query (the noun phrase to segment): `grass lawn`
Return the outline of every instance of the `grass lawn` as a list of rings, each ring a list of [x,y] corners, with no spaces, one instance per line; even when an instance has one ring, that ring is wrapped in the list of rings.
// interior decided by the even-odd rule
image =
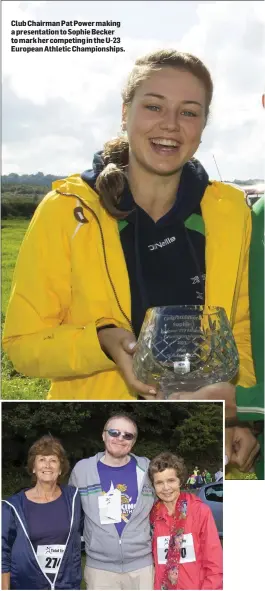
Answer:
[[[84,573],[85,563],[86,558],[85,553],[82,553],[82,573]],[[84,589],[86,589],[86,585],[84,579],[84,578],[82,580],[81,587],[82,591]]]
[[[29,224],[29,220],[21,218],[14,218],[6,220],[2,220],[2,324],[3,324],[10,294],[12,278],[15,265],[20,246],[27,228]],[[18,399],[45,399],[49,388],[49,381],[44,379],[34,379],[25,377],[17,373],[5,353],[2,353],[2,398],[11,400]]]
[[[2,220],[2,313],[5,314],[9,298],[12,279],[15,264],[21,243],[23,239],[26,230],[29,224],[29,220],[21,218],[14,218],[16,219]]]

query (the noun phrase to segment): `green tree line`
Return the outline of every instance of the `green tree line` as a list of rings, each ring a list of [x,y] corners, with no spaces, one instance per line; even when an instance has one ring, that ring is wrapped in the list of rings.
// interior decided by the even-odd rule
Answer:
[[[21,403],[11,402],[2,402],[2,439],[3,495],[10,494],[24,486],[29,486],[30,480],[25,469],[29,447],[37,439],[48,432],[59,438],[66,449],[71,467],[80,459],[91,456],[102,449],[102,429],[110,414],[124,412],[133,417],[138,426],[139,436],[134,449],[135,453],[151,458],[163,451],[169,450],[184,457],[188,470],[192,470],[197,464],[202,470],[206,467],[214,472],[222,465],[223,433],[222,403],[176,402],[138,402],[25,402]]]
[[[41,201],[45,194],[47,194],[50,189],[48,185],[43,186],[20,184],[2,184],[2,218],[7,219],[13,217],[23,217],[27,219],[31,218],[40,201]]]
[[[26,175],[20,175],[13,173],[2,176],[2,218],[7,219],[11,217],[23,217],[29,219],[31,218],[38,204],[46,193],[50,191],[52,186],[53,181],[63,178],[63,176],[57,176],[49,174],[45,176],[41,171],[36,174]],[[243,182],[237,179],[232,182],[238,185],[245,184],[251,185],[263,181],[259,179],[249,179]]]
[[[50,187],[53,181],[63,178],[68,175],[61,175],[59,176],[51,174],[43,175],[45,174],[41,172],[34,174],[25,174],[19,175],[16,173],[11,173],[8,175],[2,175],[2,182],[8,184],[14,184],[19,183],[17,184],[37,185],[41,186],[44,185]]]

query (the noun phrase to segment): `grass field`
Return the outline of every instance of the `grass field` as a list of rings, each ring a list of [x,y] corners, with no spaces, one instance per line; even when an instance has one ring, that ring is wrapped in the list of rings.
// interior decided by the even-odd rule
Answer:
[[[3,324],[10,294],[12,278],[15,265],[20,246],[29,223],[29,220],[21,218],[13,218],[15,219],[2,220],[2,324]],[[49,388],[49,381],[44,379],[33,379],[22,376],[15,371],[12,364],[4,353],[2,353],[2,398],[12,400],[17,399],[45,399]]]

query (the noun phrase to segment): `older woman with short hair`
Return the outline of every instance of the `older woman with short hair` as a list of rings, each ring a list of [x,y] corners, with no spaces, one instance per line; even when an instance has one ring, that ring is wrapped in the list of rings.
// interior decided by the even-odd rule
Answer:
[[[157,456],[149,464],[149,477],[155,489],[158,500],[152,508],[150,516],[152,535],[152,545],[155,568],[155,578],[154,589],[187,589],[191,590],[212,589],[222,589],[222,549],[213,517],[210,508],[193,494],[181,491],[181,486],[186,482],[187,472],[183,459],[169,452],[165,452]]]
[[[81,566],[81,549],[82,515],[81,504],[78,489],[72,486],[62,486],[59,481],[69,472],[69,463],[64,449],[59,440],[50,435],[45,435],[33,444],[29,451],[27,464],[28,472],[32,475],[33,487],[24,490],[3,501],[2,522],[2,589],[65,589],[79,589],[82,577]]]

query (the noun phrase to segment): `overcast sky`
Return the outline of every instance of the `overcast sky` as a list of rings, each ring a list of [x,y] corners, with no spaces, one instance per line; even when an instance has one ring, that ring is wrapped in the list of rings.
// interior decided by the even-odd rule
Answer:
[[[213,159],[214,154],[223,180],[264,178],[265,135],[264,131],[265,111],[260,100],[265,91],[264,76],[264,29],[265,19],[264,2],[202,1],[152,1],[105,2],[95,1],[2,2],[3,21],[3,174],[39,172],[66,175],[79,172],[90,167],[94,151],[100,150],[104,142],[120,132],[121,104],[120,89],[136,58],[154,49],[168,47],[193,53],[203,60],[212,73],[215,89],[210,120],[204,133],[201,146],[196,155],[206,168],[211,178],[219,178]],[[11,19],[54,21],[63,20],[121,21],[119,32],[125,52],[120,54],[60,53],[10,53]]]

